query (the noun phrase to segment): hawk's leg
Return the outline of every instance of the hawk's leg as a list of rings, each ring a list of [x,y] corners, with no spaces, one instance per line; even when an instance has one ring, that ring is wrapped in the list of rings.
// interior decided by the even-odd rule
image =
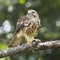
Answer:
[[[26,41],[27,39],[27,44],[33,43],[31,42],[35,39],[33,37],[27,36],[25,34]]]
[[[27,40],[27,44],[33,43],[31,42],[34,40],[30,39],[32,40]]]

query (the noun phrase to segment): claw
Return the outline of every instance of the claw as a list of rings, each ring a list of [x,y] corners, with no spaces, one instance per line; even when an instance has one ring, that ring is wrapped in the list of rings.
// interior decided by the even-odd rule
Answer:
[[[38,39],[34,39],[33,43],[34,42],[36,42],[40,43],[42,41]]]

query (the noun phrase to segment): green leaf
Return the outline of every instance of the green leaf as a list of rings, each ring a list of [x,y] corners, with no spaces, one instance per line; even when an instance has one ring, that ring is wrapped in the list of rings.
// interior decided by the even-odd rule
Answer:
[[[8,48],[8,46],[6,44],[0,43],[0,50],[3,50]]]
[[[25,4],[26,0],[18,0],[20,4]]]

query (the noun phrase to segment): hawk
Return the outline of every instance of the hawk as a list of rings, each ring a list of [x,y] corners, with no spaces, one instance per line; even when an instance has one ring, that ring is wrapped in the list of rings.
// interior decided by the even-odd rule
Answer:
[[[14,47],[19,45],[22,40],[23,37],[25,37],[27,41],[27,44],[31,43],[33,40],[39,40],[34,38],[36,35],[38,29],[40,25],[40,19],[38,14],[35,10],[31,9],[32,10],[28,10],[27,15],[23,16],[20,17],[17,22],[16,26],[16,30],[13,36],[12,41],[9,46],[10,47]]]

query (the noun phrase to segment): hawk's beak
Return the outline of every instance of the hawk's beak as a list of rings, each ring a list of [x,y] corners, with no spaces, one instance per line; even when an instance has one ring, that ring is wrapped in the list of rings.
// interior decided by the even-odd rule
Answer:
[[[27,14],[30,15],[30,13]]]
[[[28,11],[27,16],[28,17],[32,16],[31,15]]]

